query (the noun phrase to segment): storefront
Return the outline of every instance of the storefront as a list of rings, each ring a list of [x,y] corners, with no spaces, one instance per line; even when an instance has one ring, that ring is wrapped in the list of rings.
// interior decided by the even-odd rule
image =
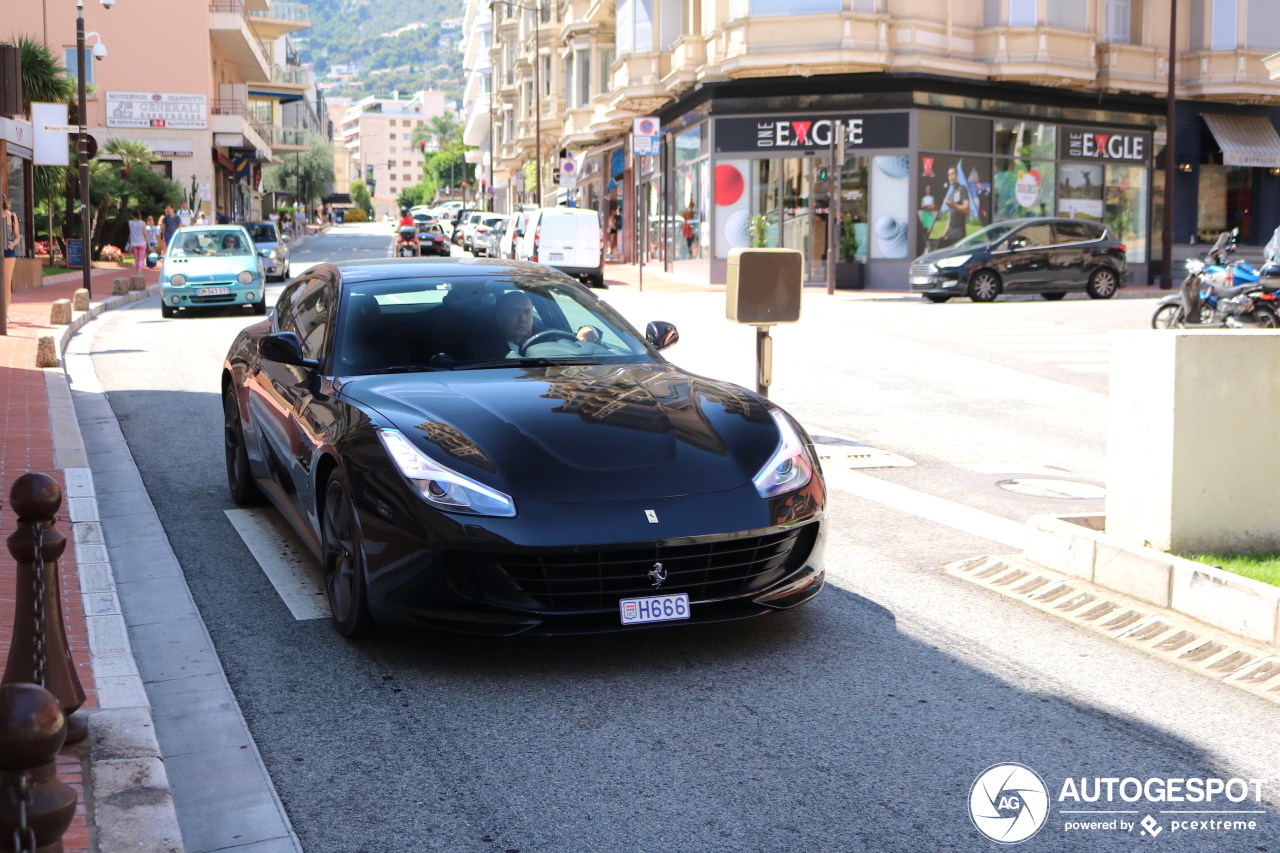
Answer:
[[[664,153],[660,172],[642,176],[642,188],[652,196],[648,219],[650,256],[685,278],[724,283],[729,250],[744,247],[791,247],[804,253],[806,282],[824,282],[828,262],[864,263],[866,286],[905,290],[910,261],[923,252],[946,246],[993,222],[1025,217],[1060,216],[1104,222],[1126,246],[1134,280],[1146,282],[1152,260],[1153,178],[1164,123],[1153,107],[1149,113],[1101,109],[942,96],[916,91],[902,91],[863,100],[903,103],[906,108],[746,111],[746,104],[821,103],[824,97],[711,98],[682,114],[664,116]],[[841,124],[846,132],[845,164],[838,171],[833,165],[833,138]],[[833,247],[827,220],[837,197],[841,221]],[[825,101],[858,101],[860,96],[841,93]]]

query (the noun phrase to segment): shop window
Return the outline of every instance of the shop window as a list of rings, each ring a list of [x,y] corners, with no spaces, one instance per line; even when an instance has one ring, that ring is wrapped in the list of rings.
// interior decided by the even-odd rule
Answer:
[[[1099,222],[1104,221],[1103,193],[1106,185],[1103,166],[1066,163],[1061,163],[1058,169],[1057,216]]]
[[[1038,0],[1008,0],[1008,27],[1035,27],[1038,23]]]
[[[710,248],[710,234],[706,224],[710,184],[703,127],[697,126],[677,136],[675,142],[672,194],[673,208],[670,232],[674,232],[671,242],[671,258],[676,261],[705,258]]]
[[[995,121],[995,153],[999,156],[1041,159],[1053,159],[1056,155],[1057,126],[1023,121]]]
[[[1148,240],[1147,212],[1148,202],[1147,171],[1145,167],[1107,165],[1106,170],[1106,188],[1105,195],[1106,225],[1111,231],[1127,248],[1127,260],[1131,263],[1143,263],[1147,262]]]
[[[958,151],[978,153],[992,153],[992,140],[993,124],[991,120],[960,117],[956,117],[953,122],[954,128],[954,150]]]
[[[842,172],[840,187],[840,203],[841,225],[839,260],[843,262],[865,261],[867,257],[869,229],[868,220],[868,181],[870,160],[866,157],[848,157]]]
[[[874,258],[904,259],[908,257],[910,224],[910,158],[905,155],[874,156],[869,171],[870,214],[869,257]]]
[[[1003,221],[1022,218],[1055,216],[1054,198],[1056,185],[1055,163],[1051,161],[997,160],[993,183],[995,200],[994,204],[993,221]]]
[[[951,117],[945,114],[922,111],[918,113],[918,126],[919,148],[926,149],[950,150],[952,146],[951,133]]]
[[[947,247],[991,223],[992,200],[991,160],[987,158],[943,154],[921,153],[918,157],[918,187],[917,216],[919,223],[917,246],[917,254]],[[877,236],[881,225],[876,222]]]

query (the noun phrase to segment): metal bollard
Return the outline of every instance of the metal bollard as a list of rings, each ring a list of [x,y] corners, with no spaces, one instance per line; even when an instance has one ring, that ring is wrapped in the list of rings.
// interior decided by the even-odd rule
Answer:
[[[16,683],[0,687],[0,850],[4,853],[63,853],[62,837],[74,818],[78,794],[56,776],[56,757],[64,742],[66,719],[55,696],[37,684]]]
[[[57,562],[65,550],[67,538],[54,527],[55,516],[62,503],[61,489],[53,479],[43,473],[27,473],[17,479],[10,490],[9,505],[18,516],[17,529],[7,538],[7,546],[16,563],[16,603],[10,649],[1,685],[32,683],[46,688],[56,697],[67,720],[67,743],[76,741],[87,735],[87,722],[83,716],[72,716],[85,702],[85,694],[77,676],[68,645],[61,606]]]

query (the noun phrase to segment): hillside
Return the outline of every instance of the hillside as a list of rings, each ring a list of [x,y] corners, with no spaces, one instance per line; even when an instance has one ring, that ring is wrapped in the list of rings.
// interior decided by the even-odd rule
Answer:
[[[461,17],[463,0],[304,0],[309,9],[312,26],[294,36],[302,61],[314,63],[319,78],[336,83],[328,94],[361,97],[368,95],[388,96],[392,90],[408,92],[427,87],[442,89],[449,98],[460,98],[463,89],[462,56],[457,47],[462,30],[442,28],[440,22]]]

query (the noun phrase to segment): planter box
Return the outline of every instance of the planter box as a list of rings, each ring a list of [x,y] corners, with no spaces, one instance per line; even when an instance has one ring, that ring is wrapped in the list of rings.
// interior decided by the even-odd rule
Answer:
[[[860,262],[847,263],[843,262],[836,262],[835,269],[836,288],[843,290],[860,290],[864,288],[864,272],[865,264]]]
[[[10,292],[15,293],[42,286],[42,264],[38,259],[26,258],[17,258],[12,273],[12,279],[10,283]]]

